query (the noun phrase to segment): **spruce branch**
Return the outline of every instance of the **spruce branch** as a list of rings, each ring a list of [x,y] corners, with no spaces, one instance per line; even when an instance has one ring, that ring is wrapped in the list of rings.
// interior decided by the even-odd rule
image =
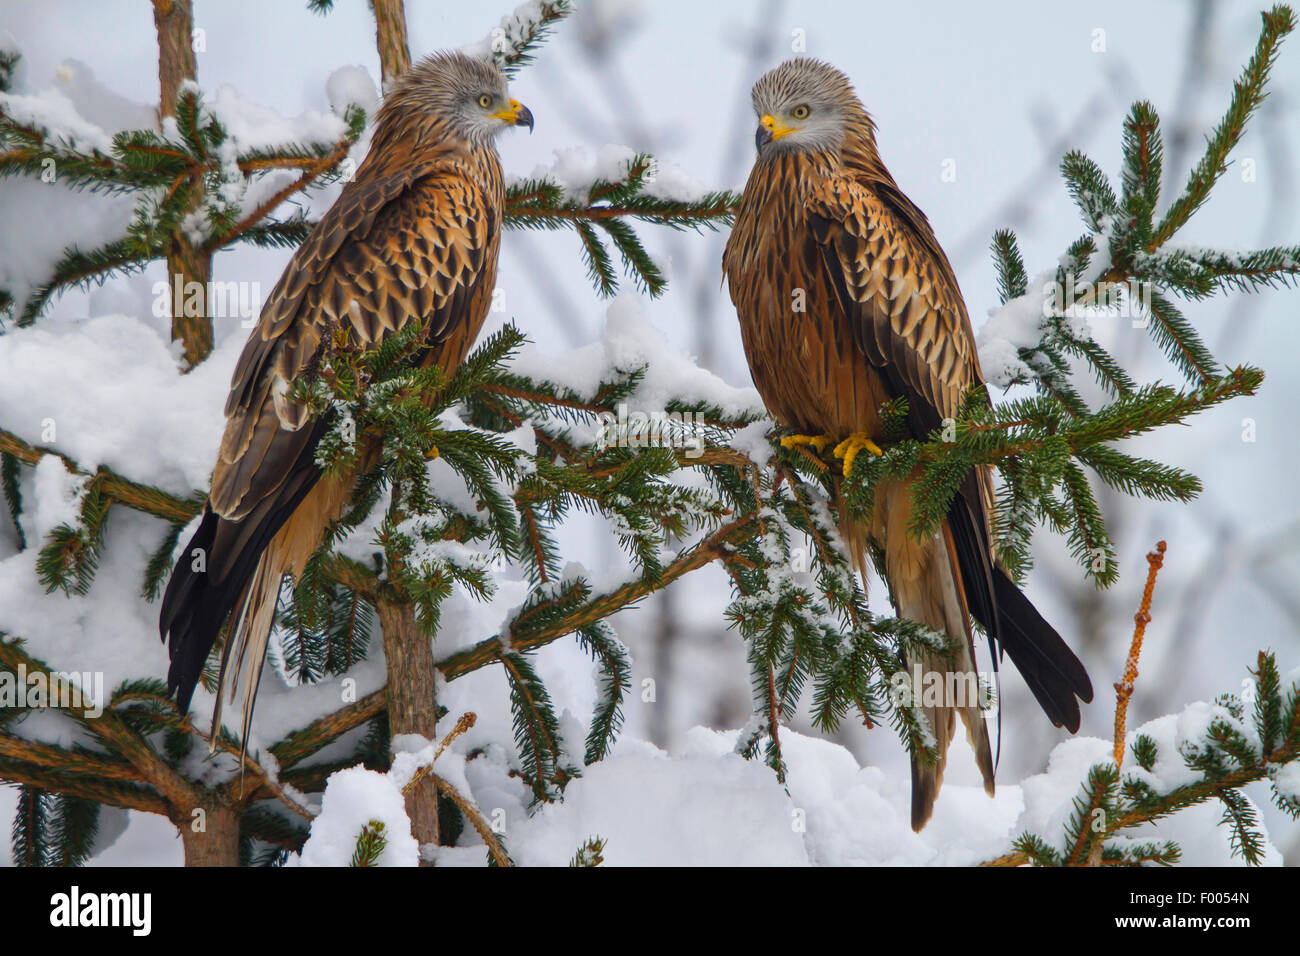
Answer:
[[[466,798],[449,782],[435,774],[434,779],[438,791],[454,803],[465,819],[469,820],[488,849],[491,865],[502,867],[513,867],[514,863],[509,856],[500,837],[485,820],[481,811]]]
[[[387,848],[388,842],[385,823],[378,820],[371,820],[364,825],[356,840],[354,849],[349,866],[355,867],[372,867],[376,865],[380,857]]]
[[[467,49],[467,52],[483,54],[490,58],[508,78],[514,78],[523,67],[532,62],[537,49],[559,22],[571,15],[574,9],[572,0],[542,0],[537,3],[525,3],[503,18],[482,42]]]
[[[571,859],[569,865],[571,867],[596,867],[602,865],[604,861],[604,853],[607,843],[606,839],[596,836],[589,838],[580,846]]]
[[[640,289],[655,297],[666,289],[666,279],[627,220],[634,220],[678,230],[713,230],[730,225],[739,197],[727,192],[711,192],[687,201],[665,199],[655,195],[652,189],[657,162],[648,154],[638,154],[626,161],[623,175],[616,179],[597,179],[580,195],[569,195],[557,182],[544,178],[513,183],[507,190],[504,224],[509,228],[555,230],[572,228],[578,235],[589,277],[601,296],[611,296],[618,290],[618,277],[609,251],[597,230],[604,233],[619,254],[626,273]]]
[[[1220,824],[1228,829],[1234,853],[1253,866],[1261,862],[1264,844],[1257,825],[1259,816],[1241,791],[1249,783],[1269,779],[1279,806],[1295,814],[1293,796],[1279,791],[1276,778],[1279,769],[1300,759],[1300,686],[1281,687],[1273,654],[1260,651],[1254,677],[1255,708],[1248,716],[1244,701],[1232,695],[1222,695],[1203,735],[1179,742],[1179,757],[1196,779],[1161,790],[1153,773],[1161,756],[1159,744],[1141,733],[1129,743],[1138,767],[1122,773],[1115,762],[1093,765],[1075,800],[1075,812],[1065,833],[1067,849],[1056,848],[1040,834],[1026,833],[1017,838],[1011,852],[983,865],[1132,865],[1136,862],[1176,863],[1181,852],[1175,843],[1125,846],[1131,839],[1124,831],[1150,824],[1187,808],[1213,800],[1221,801],[1224,809]]]
[[[919,465],[922,473],[913,502],[912,534],[929,534],[948,509],[959,476],[972,464],[996,464],[1003,480],[995,526],[999,552],[1015,574],[1027,568],[1028,527],[1041,523],[1066,536],[1072,552],[1098,585],[1114,581],[1117,568],[1091,483],[1094,478],[1125,494],[1185,502],[1200,492],[1200,481],[1181,470],[1121,453],[1113,443],[1186,418],[1235,396],[1255,394],[1264,376],[1255,368],[1222,369],[1173,298],[1203,299],[1214,294],[1294,285],[1300,273],[1300,247],[1282,246],[1242,253],[1170,246],[1170,241],[1205,200],[1226,168],[1226,158],[1262,99],[1281,39],[1294,28],[1290,8],[1278,5],[1265,14],[1256,52],[1235,86],[1228,112],[1211,137],[1184,191],[1156,222],[1165,157],[1159,115],[1149,101],[1134,103],[1123,125],[1119,194],[1099,165],[1077,150],[1065,155],[1060,170],[1088,232],[1073,243],[1041,290],[1032,288],[1012,232],[999,232],[992,243],[1003,309],[1020,321],[1039,314],[1039,342],[1019,349],[1021,368],[1003,374],[1001,384],[1033,383],[1040,400],[1011,402],[991,414],[986,403],[968,403],[955,421],[957,440],[922,448],[901,443],[879,460],[864,462],[859,485],[848,493],[857,514],[870,508],[873,482]],[[1093,337],[1087,324],[1111,317],[1132,317],[1187,381],[1183,387],[1137,382]],[[1071,380],[1076,362],[1088,370],[1106,393],[1106,405],[1091,409]]]
[[[366,116],[354,107],[347,116],[348,130],[335,144],[245,148],[228,163],[224,155],[229,133],[204,109],[199,94],[189,86],[163,114],[175,119],[178,142],[149,129],[123,131],[114,136],[109,154],[83,152],[50,137],[47,131],[15,121],[0,98],[0,176],[40,177],[50,163],[58,169],[59,181],[74,188],[111,193],[128,192],[139,195],[127,235],[94,249],[69,248],[23,306],[18,325],[32,324],[54,296],[66,290],[103,282],[109,276],[142,270],[149,261],[168,259],[170,274],[205,285],[210,273],[210,255],[241,240],[264,247],[295,245],[305,237],[310,226],[299,213],[280,221],[271,218],[276,209],[295,195],[337,179],[348,152],[365,127]],[[235,187],[240,194],[267,174],[287,169],[301,174],[241,217],[222,197],[220,186]],[[183,225],[198,210],[207,234],[197,241]],[[243,176],[238,182],[227,182],[232,167]]]
[[[155,751],[146,738],[130,726],[116,710],[109,708],[96,716],[91,706],[83,700],[83,706],[66,707],[61,711],[96,737],[105,747],[129,763],[169,806],[187,810],[199,804],[196,788]],[[11,640],[0,634],[0,667],[15,673],[22,667],[28,674],[43,673],[48,684],[54,680],[49,667],[26,652],[19,641]]]
[[[1227,168],[1227,156],[1239,141],[1249,119],[1263,102],[1266,84],[1280,50],[1280,43],[1295,27],[1294,15],[1289,6],[1278,4],[1261,14],[1262,30],[1255,51],[1234,87],[1227,111],[1207,141],[1206,151],[1192,171],[1182,194],[1173,202],[1160,222],[1152,231],[1146,250],[1151,252],[1169,239],[1185,224],[1207,199],[1212,189]]]
[[[1199,480],[1185,471],[1120,453],[1112,444],[1186,419],[1235,397],[1254,394],[1263,382],[1263,373],[1247,366],[1208,378],[1201,386],[1181,390],[1161,385],[1141,386],[1085,416],[1074,416],[1052,395],[991,406],[985,400],[968,402],[944,434],[937,433],[920,442],[908,438],[887,446],[882,456],[859,456],[843,491],[855,515],[870,515],[878,482],[888,478],[905,479],[920,471],[913,497],[910,532],[919,537],[931,534],[945,516],[970,467],[990,464],[1000,466],[1006,483],[1003,500],[1022,525],[1028,518],[1044,521],[1068,538],[1071,550],[1088,575],[1103,585],[1114,581],[1119,566],[1108,558],[1112,550],[1103,517],[1081,465],[1086,466],[1107,485],[1125,493],[1160,500],[1188,501],[1201,491]],[[1009,531],[1004,523],[998,540],[1007,547]]]

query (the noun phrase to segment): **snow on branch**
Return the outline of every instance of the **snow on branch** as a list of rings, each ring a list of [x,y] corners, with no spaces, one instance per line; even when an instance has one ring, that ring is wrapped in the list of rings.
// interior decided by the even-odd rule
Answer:
[[[167,117],[159,128],[125,129],[112,135],[85,122],[58,91],[29,97],[0,93],[0,176],[24,176],[33,181],[55,181],[65,187],[108,194],[133,194],[136,200],[124,233],[89,246],[68,248],[44,276],[32,277],[33,291],[24,301],[11,300],[20,327],[34,322],[54,295],[66,289],[101,282],[110,274],[140,270],[150,260],[168,258],[180,233],[206,254],[239,241],[266,247],[295,245],[305,237],[312,223],[298,213],[278,220],[273,215],[290,197],[347,175],[346,159],[365,127],[366,113],[352,101],[374,101],[351,79],[333,84],[333,92],[345,106],[344,117],[311,112],[291,121],[243,99],[230,87],[222,88],[208,105],[192,84],[182,88],[175,117]]]
[[[631,219],[674,229],[713,230],[730,225],[739,198],[731,192],[706,190],[675,166],[662,167],[653,157],[621,146],[608,145],[593,156],[579,148],[558,152],[555,164],[538,167],[529,177],[512,181],[507,189],[506,227],[548,230],[573,229],[578,235],[589,278],[603,297],[618,292],[618,273],[605,240],[611,242],[622,261],[623,269],[640,289],[656,297],[664,292],[668,281],[626,220]]]
[[[1262,651],[1240,694],[1223,694],[1213,702],[1195,702],[1176,714],[1157,718],[1127,735],[1127,747],[1135,765],[1122,771],[1109,753],[1110,743],[1094,738],[1079,738],[1058,746],[1043,777],[1025,783],[1025,809],[1015,827],[1019,834],[1010,853],[989,862],[993,865],[1033,865],[1053,866],[1173,864],[1184,860],[1184,847],[1167,836],[1173,831],[1168,818],[1217,801],[1221,808],[1218,825],[1226,830],[1231,854],[1254,866],[1263,862],[1268,849],[1255,805],[1241,790],[1250,783],[1268,780],[1274,805],[1294,819],[1300,816],[1300,669],[1282,676],[1273,655]]]
[[[513,77],[524,66],[531,62],[536,49],[557,23],[570,15],[574,8],[572,0],[528,0],[502,19],[497,27],[493,28],[486,37],[461,49],[467,55],[493,60],[507,77]]]
[[[1123,125],[1121,176],[1118,185],[1088,156],[1073,150],[1062,159],[1061,174],[1086,228],[1053,268],[1030,278],[1013,232],[999,231],[992,242],[1002,306],[990,314],[978,337],[981,366],[992,384],[1032,384],[1039,396],[993,405],[984,390],[969,395],[959,415],[921,443],[908,439],[890,446],[884,456],[864,461],[861,479],[850,482],[849,495],[859,513],[869,514],[874,484],[881,476],[906,474],[921,465],[925,500],[913,499],[913,532],[932,532],[957,490],[943,475],[963,474],[962,467],[996,463],[1003,479],[996,541],[1003,564],[1017,576],[1028,568],[1028,529],[1039,522],[1064,535],[1086,575],[1103,586],[1115,581],[1119,567],[1089,473],[1122,493],[1160,500],[1189,500],[1200,492],[1200,481],[1184,471],[1123,453],[1113,443],[1166,424],[1175,424],[1231,398],[1255,394],[1263,382],[1263,371],[1250,366],[1223,369],[1175,301],[1296,283],[1300,276],[1300,246],[1270,248],[1251,252],[1165,247],[1209,194],[1264,94],[1280,40],[1294,28],[1290,8],[1279,6],[1265,13],[1256,52],[1235,85],[1227,111],[1185,188],[1162,219],[1155,218],[1162,184],[1163,145],[1158,114],[1149,102],[1134,103]],[[1124,322],[1144,331],[1186,380],[1182,386],[1138,382],[1092,334],[1092,324]],[[1102,391],[1103,404],[1093,408],[1074,379],[1077,370],[1090,374]]]

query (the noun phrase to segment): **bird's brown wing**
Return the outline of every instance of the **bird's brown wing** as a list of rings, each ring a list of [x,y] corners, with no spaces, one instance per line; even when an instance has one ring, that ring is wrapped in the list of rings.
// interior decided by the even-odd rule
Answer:
[[[317,362],[321,346],[336,329],[349,329],[354,343],[369,349],[416,317],[427,317],[431,346],[446,338],[453,324],[469,316],[468,304],[483,270],[497,215],[479,191],[452,166],[434,165],[351,185],[301,247],[274,290],[236,366],[225,410],[228,422],[213,477],[211,499],[214,510],[228,519],[240,520],[277,489],[311,435],[305,410],[287,395],[292,382]]]
[[[966,388],[981,380],[972,329],[952,271],[937,244],[924,241],[932,233],[922,214],[909,203],[903,209],[921,220],[911,223],[876,192],[847,177],[831,177],[810,196],[807,208],[813,236],[825,246],[825,259],[858,345],[876,368],[889,369],[899,392],[908,398],[919,439],[957,412]]]
[[[292,554],[269,553],[273,539],[317,485],[321,475],[313,453],[327,423],[313,421],[288,392],[294,381],[316,366],[336,329],[349,329],[360,347],[371,347],[419,316],[429,319],[428,344],[435,352],[450,339],[464,346],[476,335],[485,315],[495,274],[499,211],[454,162],[444,160],[411,166],[403,172],[349,184],[296,254],[275,288],[235,368],[226,409],[227,422],[203,521],[169,581],[160,615],[160,629],[170,644],[169,687],[178,691],[178,702],[184,711],[223,622],[255,580],[266,591],[278,590],[279,575],[316,547],[324,524],[297,522],[294,527],[311,525],[316,540],[286,543]],[[233,645],[264,641],[261,624],[238,624]],[[192,568],[190,554],[197,548],[206,553],[206,567]]]
[[[923,214],[887,179],[868,183],[833,175],[810,195],[806,209],[813,238],[822,246],[824,262],[858,346],[885,379],[893,396],[906,397],[913,436],[923,439],[958,411],[967,389],[982,382],[972,329],[953,272]],[[1007,651],[1052,722],[1077,730],[1080,719],[1077,697],[1090,701],[1093,692],[1083,665],[994,561],[989,542],[989,516],[993,503],[991,472],[987,467],[974,469],[955,499],[947,517],[964,593],[970,612],[994,642]]]

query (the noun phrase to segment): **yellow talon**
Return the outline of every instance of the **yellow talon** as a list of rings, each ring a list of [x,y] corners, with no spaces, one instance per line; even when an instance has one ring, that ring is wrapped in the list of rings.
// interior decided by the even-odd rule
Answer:
[[[884,453],[880,447],[863,432],[855,432],[835,446],[832,453],[834,457],[843,459],[843,475],[850,476],[857,453],[865,450],[878,457]]]
[[[813,446],[819,455],[823,453],[825,448],[834,440],[830,435],[823,435],[813,436],[797,434],[780,438],[780,445],[786,449],[793,449],[798,446],[807,445]]]

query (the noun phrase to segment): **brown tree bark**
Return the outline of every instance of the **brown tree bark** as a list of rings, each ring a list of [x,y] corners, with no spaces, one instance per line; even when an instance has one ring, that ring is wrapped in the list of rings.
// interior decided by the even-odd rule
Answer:
[[[405,73],[410,65],[410,57],[403,0],[370,0],[376,23],[376,41],[381,62],[382,86],[387,89],[391,81]]]
[[[182,814],[175,821],[182,838],[186,867],[237,867],[239,863],[239,811],[236,807],[226,804],[203,805],[202,829],[196,829],[198,819],[192,814]]]
[[[191,368],[207,357],[213,347],[213,331],[208,309],[208,285],[211,275],[211,255],[195,247],[179,229],[173,236],[167,258],[170,299],[172,306],[172,340],[182,342],[186,364]],[[152,0],[159,47],[160,119],[176,116],[180,88],[183,82],[196,79],[196,64],[193,46],[193,13],[191,0]],[[195,182],[194,209],[202,202],[202,182]],[[178,299],[189,307],[176,308]],[[179,283],[180,294],[175,293]]]
[[[196,79],[196,63],[192,43],[193,21],[191,0],[154,0],[154,16],[159,48],[160,112],[161,117],[175,116],[179,89],[183,81]]]
[[[383,639],[387,676],[389,729],[393,737],[402,734],[418,734],[431,741],[436,740],[436,702],[435,679],[436,672],[431,639],[423,635],[416,624],[413,604],[391,595],[382,595],[377,604]],[[421,845],[437,845],[439,838],[436,782],[430,773],[406,794],[406,809],[412,823],[412,833]]]
[[[173,239],[172,249],[167,258],[170,281],[169,288],[172,304],[172,340],[182,342],[187,367],[193,368],[209,355],[213,347],[213,327],[211,318],[208,314],[208,286],[211,276],[211,255],[196,248],[179,232]],[[176,285],[180,282],[181,296],[176,296]],[[177,309],[176,302],[179,297],[182,306]]]

